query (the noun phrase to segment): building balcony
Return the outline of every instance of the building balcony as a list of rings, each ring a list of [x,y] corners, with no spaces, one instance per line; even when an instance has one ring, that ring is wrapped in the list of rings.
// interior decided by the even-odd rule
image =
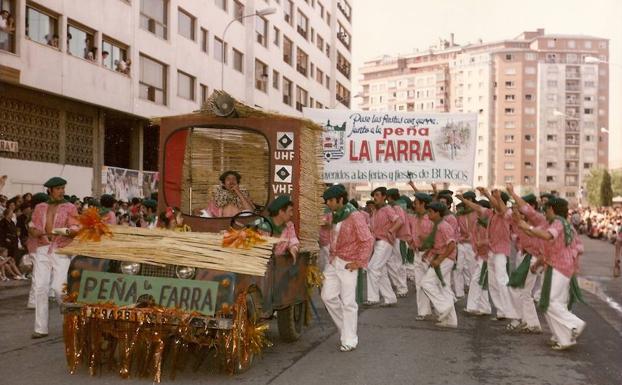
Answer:
[[[349,64],[337,63],[337,68],[346,78],[350,79],[351,71],[350,65]]]
[[[307,67],[301,65],[297,65],[296,68],[298,72],[305,76],[307,76]]]
[[[578,140],[573,140],[567,139],[566,138],[565,143],[566,146],[577,147],[580,145],[580,141]]]
[[[336,94],[336,99],[345,106],[349,108],[350,106],[350,102],[349,98],[347,98],[339,94]]]
[[[579,154],[577,153],[570,153],[566,152],[565,155],[565,159],[574,160],[579,160]]]
[[[566,74],[566,78],[569,79],[580,79],[580,72],[576,71],[567,71]]]
[[[338,32],[337,35],[338,41],[339,39],[348,50],[350,49],[350,44],[351,44],[350,40],[350,36],[345,32]]]
[[[351,21],[351,9],[349,5],[345,2],[340,1],[337,3],[337,7],[346,18],[350,23]]]

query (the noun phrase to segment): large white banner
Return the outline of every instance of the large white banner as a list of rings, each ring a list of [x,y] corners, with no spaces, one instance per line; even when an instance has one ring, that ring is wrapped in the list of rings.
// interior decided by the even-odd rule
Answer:
[[[324,180],[328,183],[367,182],[402,182],[410,179],[414,181],[445,182],[463,185],[473,185],[475,155],[477,120],[477,114],[455,113],[417,113],[377,112],[323,109],[304,109],[305,116],[323,126],[325,130],[322,143],[324,154]]]

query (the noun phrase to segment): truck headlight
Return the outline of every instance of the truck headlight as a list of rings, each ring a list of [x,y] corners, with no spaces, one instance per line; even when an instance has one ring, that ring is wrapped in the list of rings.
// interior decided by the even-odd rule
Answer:
[[[140,269],[141,265],[139,263],[129,262],[122,262],[120,266],[120,269],[123,274],[133,275],[137,275],[140,271]]]
[[[178,278],[183,279],[190,279],[194,277],[196,269],[194,267],[178,266],[176,268],[176,274]]]

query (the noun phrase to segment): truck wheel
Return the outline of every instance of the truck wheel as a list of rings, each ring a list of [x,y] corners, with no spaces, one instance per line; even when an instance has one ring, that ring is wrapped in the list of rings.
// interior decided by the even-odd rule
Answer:
[[[298,340],[302,333],[305,314],[305,303],[303,302],[277,311],[277,321],[280,339],[286,342],[293,342]]]

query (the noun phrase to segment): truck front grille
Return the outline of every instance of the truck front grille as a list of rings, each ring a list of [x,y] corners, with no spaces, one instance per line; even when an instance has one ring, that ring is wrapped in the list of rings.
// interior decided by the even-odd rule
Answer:
[[[176,266],[174,265],[157,266],[148,264],[142,264],[141,269],[140,275],[147,276],[159,277],[176,278]]]

